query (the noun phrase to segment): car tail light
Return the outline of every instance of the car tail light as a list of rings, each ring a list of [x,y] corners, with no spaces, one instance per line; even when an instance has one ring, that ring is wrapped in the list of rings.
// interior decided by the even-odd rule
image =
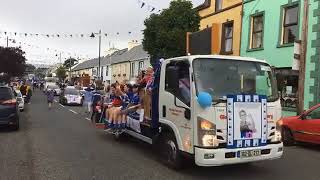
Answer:
[[[9,106],[16,106],[17,102],[16,99],[12,99],[8,100],[1,102],[2,105]]]

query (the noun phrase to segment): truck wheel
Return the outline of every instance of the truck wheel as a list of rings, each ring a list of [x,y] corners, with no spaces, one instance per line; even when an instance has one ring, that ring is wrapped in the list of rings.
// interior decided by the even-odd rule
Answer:
[[[175,138],[173,134],[168,134],[163,137],[163,142],[162,146],[163,146],[162,152],[165,163],[171,168],[177,170],[182,168],[182,159],[181,154],[179,149]]]
[[[283,127],[282,132],[282,136],[284,145],[286,146],[290,146],[294,145],[295,141],[291,131],[289,128],[285,127]]]

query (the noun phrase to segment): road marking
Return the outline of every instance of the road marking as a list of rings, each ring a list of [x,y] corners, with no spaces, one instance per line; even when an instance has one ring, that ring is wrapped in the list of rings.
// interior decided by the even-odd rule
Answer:
[[[70,109],[69,110],[69,111],[75,114],[79,114],[78,113]]]
[[[59,103],[60,106],[65,107],[64,105],[60,104]]]
[[[91,119],[87,118],[85,118],[86,120],[91,121]]]

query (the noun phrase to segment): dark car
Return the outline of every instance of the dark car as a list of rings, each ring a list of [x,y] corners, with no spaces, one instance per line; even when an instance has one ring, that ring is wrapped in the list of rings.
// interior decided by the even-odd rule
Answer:
[[[16,99],[13,91],[12,88],[4,86],[0,86],[0,126],[8,126],[12,127],[13,130],[18,130],[19,128],[19,112],[18,103]]]
[[[82,107],[83,102],[83,98],[81,94],[80,95],[80,91],[74,88],[65,88],[61,93],[59,98],[59,102],[64,105],[81,105]]]

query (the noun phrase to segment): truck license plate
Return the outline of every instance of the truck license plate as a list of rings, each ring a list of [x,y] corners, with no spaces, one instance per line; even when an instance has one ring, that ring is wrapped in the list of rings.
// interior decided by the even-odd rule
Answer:
[[[240,158],[245,158],[256,157],[261,155],[261,151],[259,150],[247,150],[243,151],[240,151]]]

